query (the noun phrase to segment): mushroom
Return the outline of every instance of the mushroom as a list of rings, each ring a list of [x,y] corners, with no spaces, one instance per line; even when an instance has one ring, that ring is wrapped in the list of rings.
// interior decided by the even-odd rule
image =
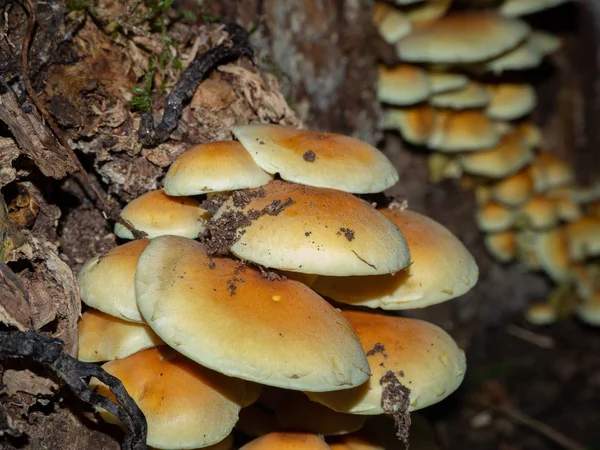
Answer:
[[[493,197],[498,201],[508,206],[519,206],[528,200],[533,194],[533,180],[527,167],[518,172],[508,177],[498,181],[491,186],[491,192]]]
[[[125,320],[135,322],[144,322],[136,303],[134,282],[136,267],[140,256],[151,240],[145,239],[132,241],[112,249],[104,254],[93,258],[86,262],[77,275],[82,301],[86,304],[109,315]]]
[[[292,280],[272,279],[261,275],[260,271],[226,258],[210,257],[201,243],[185,238],[173,236],[163,236],[152,241],[141,256],[137,268],[135,284],[138,307],[149,325],[167,344],[198,363],[224,374],[279,387],[323,391],[349,388],[363,383],[369,376],[368,364],[356,335],[344,317],[323,299],[303,284]]]
[[[387,413],[402,414],[427,407],[442,400],[456,390],[461,383],[465,373],[466,365],[464,353],[444,330],[430,323],[414,319],[355,311],[343,311],[344,315],[357,332],[367,356],[372,373],[371,378],[365,383],[357,387],[336,392],[307,392],[309,398],[337,411],[356,414],[371,415]]]
[[[510,228],[514,225],[516,219],[516,215],[515,211],[497,202],[492,201],[478,207],[476,214],[476,222],[480,230],[484,232],[499,232],[504,231]]]
[[[534,157],[534,152],[521,138],[518,134],[514,133],[504,135],[497,146],[488,150],[464,153],[460,158],[461,165],[466,173],[497,179],[503,178],[512,175],[524,167],[532,161]]]
[[[165,343],[145,324],[128,322],[93,309],[88,309],[82,316],[78,323],[78,359],[87,362],[101,362],[124,358],[139,351],[158,346]]]
[[[240,450],[327,450],[331,449],[319,435],[307,433],[281,432],[274,432],[260,437],[248,443],[240,448]]]
[[[423,145],[427,143],[434,129],[436,121],[436,111],[428,105],[419,105],[414,107],[404,108],[388,108],[385,113],[385,127],[388,129],[394,129],[399,131],[404,139],[412,144]]]
[[[399,10],[384,2],[379,1],[374,4],[372,17],[372,21],[380,36],[388,43],[393,44],[403,37],[409,34],[412,29],[412,25],[408,17]]]
[[[169,168],[164,181],[164,192],[171,196],[184,196],[236,190],[263,186],[272,180],[272,176],[268,174],[259,167],[240,143],[235,141],[222,141],[202,144],[196,146],[188,150],[177,158]]]
[[[402,61],[409,62],[461,64],[477,62],[498,56],[515,47],[529,35],[530,27],[523,21],[503,18],[489,12],[471,12],[451,13],[436,21],[424,24],[400,40],[396,46],[398,56]]]
[[[462,109],[468,109],[483,108],[487,106],[490,101],[490,97],[484,86],[473,81],[469,81],[467,85],[463,88],[447,92],[432,95],[429,101],[432,106],[439,108]]]
[[[530,323],[534,325],[543,326],[550,325],[556,323],[558,319],[558,315],[555,307],[551,304],[547,302],[536,302],[531,305],[527,308],[525,315],[525,319]]]
[[[409,264],[409,252],[401,231],[388,219],[365,202],[350,194],[338,190],[318,188],[279,181],[274,181],[263,188],[242,193],[243,201],[234,196],[226,201],[212,219],[208,229],[212,234],[207,244],[220,246],[223,223],[229,223],[234,236],[231,240],[230,251],[237,256],[267,267],[296,272],[324,275],[372,275],[397,272]]]
[[[431,133],[427,141],[428,147],[444,152],[474,151],[493,147],[499,143],[500,136],[493,124],[481,111],[474,110],[457,111],[446,109],[436,111]]]
[[[518,247],[516,235],[512,229],[498,232],[486,234],[484,238],[484,243],[487,250],[497,261],[504,263],[514,260],[517,254]]]
[[[393,105],[406,106],[415,104],[423,101],[429,98],[430,92],[430,88],[427,73],[422,69],[413,65],[401,64],[390,68],[380,65],[378,69],[378,77],[377,96],[380,101]]]
[[[464,294],[474,286],[478,278],[478,267],[473,257],[460,241],[446,228],[429,218],[413,211],[395,208],[379,210],[403,231],[411,252],[412,264],[402,271],[392,275],[385,275],[354,277],[330,277],[320,276],[313,286],[316,291],[338,302],[360,306],[390,310],[420,308],[446,301]]]
[[[121,212],[122,219],[129,222],[138,230],[146,233],[148,238],[169,234],[195,238],[204,230],[204,223],[210,217],[210,213],[200,207],[200,203],[196,199],[185,197],[175,197],[166,195],[163,190],[155,190],[144,194],[127,204]],[[115,234],[119,237],[126,239],[133,239],[135,235],[121,223],[116,223],[114,229]]]
[[[516,17],[534,13],[566,3],[569,0],[504,0],[504,1],[498,10],[500,14],[506,17]]]
[[[380,192],[394,185],[399,179],[397,171],[385,155],[373,146],[354,138],[333,133],[324,133],[273,125],[258,124],[234,127],[232,132],[261,168],[271,174],[278,173],[283,180],[319,187],[331,188],[354,193],[375,193]]]
[[[469,78],[464,74],[448,72],[437,69],[431,69],[427,73],[431,91],[433,94],[437,94],[461,89],[467,86],[469,82]]]
[[[486,88],[490,96],[490,102],[485,110],[485,114],[492,119],[509,121],[521,118],[532,111],[536,104],[537,99],[535,91],[531,85],[526,84],[504,83],[497,83],[495,84],[487,84]]]
[[[148,424],[147,444],[158,449],[198,448],[215,444],[226,438],[231,432],[238,418],[241,407],[254,403],[260,392],[259,386],[242,380],[228,377],[201,366],[168,348],[162,347],[142,351],[122,359],[108,362],[103,365],[103,369],[120,380],[127,391],[143,412]],[[112,394],[105,385],[93,378],[89,385],[98,393],[113,399]],[[101,409],[100,413],[105,420],[114,423],[119,422],[109,413]]]

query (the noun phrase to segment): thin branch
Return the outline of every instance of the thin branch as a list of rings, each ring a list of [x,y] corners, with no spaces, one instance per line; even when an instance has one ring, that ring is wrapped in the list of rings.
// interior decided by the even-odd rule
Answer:
[[[518,423],[536,431],[565,449],[570,450],[586,450],[585,446],[559,432],[550,426],[534,418],[529,416],[523,412],[507,405],[501,405],[499,406],[492,406],[493,409],[503,414],[510,419]]]
[[[96,365],[79,361],[63,352],[64,343],[60,340],[31,332],[0,332],[0,358],[18,357],[27,358],[45,365],[59,379],[79,398],[89,404],[105,409],[123,422],[129,431],[126,436],[122,446],[123,450],[146,450],[147,425],[145,417],[137,405],[129,395],[120,380],[109,374],[100,367]],[[87,383],[90,377],[95,377],[108,386],[115,396],[118,403],[113,402],[107,398],[96,393],[89,389]]]
[[[143,114],[138,134],[139,139],[143,145],[150,147],[167,140],[172,131],[177,127],[184,104],[189,101],[201,82],[221,63],[245,55],[251,56],[252,52],[247,42],[248,36],[247,31],[237,24],[231,23],[224,28],[229,34],[228,41],[204,53],[198,54],[182,73],[180,78],[168,96],[161,122],[155,127],[151,111]]]

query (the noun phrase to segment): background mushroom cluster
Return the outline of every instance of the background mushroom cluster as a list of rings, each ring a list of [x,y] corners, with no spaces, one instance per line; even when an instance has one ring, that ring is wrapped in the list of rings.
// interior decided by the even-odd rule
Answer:
[[[411,412],[441,401],[460,385],[466,370],[465,354],[445,331],[433,324],[381,311],[420,308],[455,298],[467,292],[478,280],[478,265],[460,241],[440,224],[380,194],[398,182],[397,172],[381,151],[352,137],[260,124],[234,127],[235,140],[202,144],[188,150],[171,165],[161,190],[151,191],[130,202],[122,211],[123,223],[115,226],[117,236],[132,240],[88,261],[79,273],[82,299],[88,306],[79,323],[79,359],[92,362],[106,362],[102,367],[120,379],[148,419],[148,445],[157,448],[232,448],[234,426],[247,438],[256,438],[243,449],[274,448],[386,448],[361,430],[370,416],[377,425],[379,438],[394,434],[391,420],[378,421],[377,416],[393,417],[398,439],[408,442]],[[98,392],[111,395],[102,384],[92,381]]]
[[[480,230],[485,233],[485,244],[490,253],[501,263],[517,261],[528,270],[543,271],[557,286],[546,302],[533,304],[526,314],[528,320],[537,324],[547,324],[574,312],[580,319],[591,325],[600,326],[598,272],[597,258],[600,252],[599,186],[577,186],[572,167],[547,150],[542,133],[529,117],[537,102],[535,87],[530,83],[528,70],[540,66],[545,57],[560,48],[560,40],[552,34],[532,27],[526,20],[531,15],[566,2],[561,0],[507,0],[500,2],[480,2],[468,7],[449,0],[402,0],[391,3],[377,2],[372,18],[382,38],[394,47],[394,63],[379,67],[379,98],[386,106],[386,128],[399,132],[408,146],[432,151],[429,157],[430,179],[435,183],[447,178],[459,179],[463,185],[476,190],[478,206],[476,221]]]

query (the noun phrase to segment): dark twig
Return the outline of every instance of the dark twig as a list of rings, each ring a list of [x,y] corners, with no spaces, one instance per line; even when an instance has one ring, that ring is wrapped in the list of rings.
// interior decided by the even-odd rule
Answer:
[[[167,140],[172,131],[176,128],[181,115],[184,104],[189,101],[202,80],[206,78],[214,68],[228,60],[238,58],[244,55],[251,56],[252,52],[247,42],[248,34],[246,30],[237,24],[229,24],[224,28],[229,34],[229,41],[203,53],[198,54],[185,70],[183,71],[179,80],[167,98],[162,121],[155,127],[151,112],[144,113],[138,133],[139,140],[145,146],[150,147]]]
[[[29,358],[48,367],[56,377],[63,381],[77,397],[89,404],[103,408],[122,421],[129,431],[126,436],[122,446],[123,450],[146,450],[147,423],[143,414],[137,405],[128,394],[120,381],[96,365],[79,361],[63,352],[64,343],[60,340],[31,332],[0,332],[0,359],[10,357],[22,357]],[[95,377],[108,386],[116,397],[118,403],[113,402],[107,398],[96,393],[89,389],[86,380],[90,377]]]
[[[37,7],[35,0],[26,0],[28,16],[28,23],[26,33],[23,39],[21,57],[23,83],[31,100],[50,127],[55,137],[66,151],[68,156],[73,162],[78,169],[81,183],[84,187],[93,193],[93,197],[97,199],[100,207],[104,212],[108,218],[120,223],[130,230],[136,238],[144,238],[144,234],[137,230],[128,222],[123,220],[119,215],[120,214],[119,207],[114,203],[105,198],[100,189],[92,180],[79,159],[70,145],[67,139],[44,105],[37,96],[31,84],[29,76],[29,67],[28,62],[29,54],[29,50],[33,37],[36,23]]]

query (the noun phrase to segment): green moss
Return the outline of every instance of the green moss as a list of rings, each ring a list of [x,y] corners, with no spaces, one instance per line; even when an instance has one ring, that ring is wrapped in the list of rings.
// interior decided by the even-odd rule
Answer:
[[[148,71],[144,77],[144,81],[142,85],[133,88],[133,97],[129,104],[132,109],[144,112],[152,112],[152,94],[153,80],[155,72],[154,62],[151,56],[148,61],[149,65]]]

